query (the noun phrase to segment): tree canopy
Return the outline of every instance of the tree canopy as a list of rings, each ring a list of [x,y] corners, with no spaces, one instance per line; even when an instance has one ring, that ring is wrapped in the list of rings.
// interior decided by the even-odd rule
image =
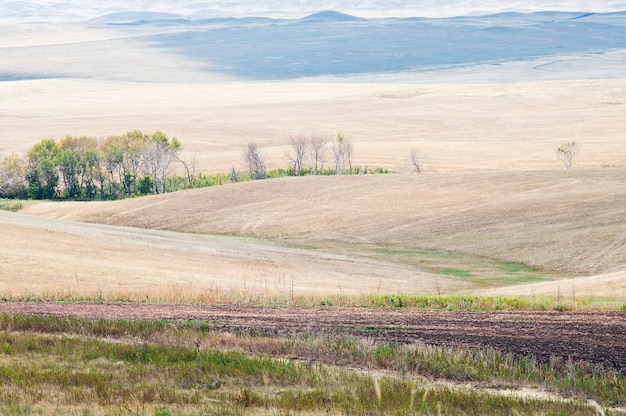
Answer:
[[[120,136],[110,136],[105,139],[98,139],[86,136],[74,137],[69,135],[59,141],[52,139],[45,139],[35,144],[27,153],[27,160],[23,163],[15,153],[4,159],[0,165],[0,177],[3,186],[0,190],[0,196],[8,197],[27,196],[34,199],[116,199],[153,193],[163,193],[168,191],[168,177],[173,169],[173,162],[178,160],[178,153],[182,146],[176,137],[170,139],[165,133],[158,131],[149,135],[136,130]],[[21,175],[25,179],[22,181],[23,189],[18,188],[20,181],[15,178]]]

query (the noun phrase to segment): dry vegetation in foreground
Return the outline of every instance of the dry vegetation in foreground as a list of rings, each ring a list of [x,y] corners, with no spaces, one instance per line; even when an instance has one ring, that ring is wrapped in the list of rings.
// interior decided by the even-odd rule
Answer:
[[[540,364],[529,358],[517,358],[490,350],[469,350],[462,347],[430,347],[419,344],[407,346],[358,340],[347,337],[308,336],[282,339],[218,334],[210,331],[210,323],[187,321],[113,321],[0,315],[1,338],[0,397],[2,414],[15,415],[29,414],[222,415],[266,414],[397,415],[500,415],[504,414],[569,415],[590,415],[599,407],[587,401],[599,402],[608,414],[620,414],[619,407],[625,406],[626,384],[624,377],[584,365]],[[546,400],[538,393],[532,397],[503,394],[524,387],[538,392],[544,390],[556,393]],[[432,383],[444,379],[449,383]]]

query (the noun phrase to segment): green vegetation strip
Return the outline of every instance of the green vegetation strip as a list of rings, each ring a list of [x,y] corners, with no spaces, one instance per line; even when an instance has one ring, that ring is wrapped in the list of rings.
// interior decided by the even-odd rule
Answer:
[[[381,259],[416,266],[423,270],[472,283],[478,288],[486,288],[499,287],[514,284],[552,281],[560,277],[565,277],[552,272],[535,269],[522,263],[505,261],[469,253],[432,249],[379,247],[361,247],[361,254],[369,255]],[[359,249],[358,244],[352,250]]]
[[[131,414],[154,415],[178,414],[203,415],[292,414],[387,415],[443,414],[450,415],[490,415],[511,414],[542,414],[593,415],[593,409],[584,400],[554,401],[510,397],[447,387],[437,387],[421,381],[422,377],[491,386],[533,386],[559,392],[569,397],[592,398],[604,406],[624,406],[626,402],[626,379],[583,364],[569,365],[557,362],[542,366],[530,358],[516,358],[493,351],[459,348],[438,348],[421,345],[410,346],[369,342],[348,337],[325,337],[313,336],[285,339],[225,335],[211,332],[199,321],[118,321],[0,315],[0,401],[0,414]],[[340,369],[347,366],[367,369],[371,372]],[[385,377],[375,375],[381,370],[388,370]]]
[[[326,295],[272,294],[244,291],[230,291],[210,289],[205,291],[176,292],[175,297],[163,296],[154,296],[150,298],[143,294],[104,294],[99,291],[91,295],[84,293],[79,294],[67,293],[48,293],[21,295],[0,295],[0,302],[48,302],[71,303],[93,302],[98,303],[129,303],[178,304],[217,304],[271,306],[334,307],[383,308],[408,308],[426,310],[491,311],[609,311],[626,310],[626,304],[623,298],[614,299],[578,296],[576,298],[547,296],[519,297],[455,295],[427,296],[407,294]]]

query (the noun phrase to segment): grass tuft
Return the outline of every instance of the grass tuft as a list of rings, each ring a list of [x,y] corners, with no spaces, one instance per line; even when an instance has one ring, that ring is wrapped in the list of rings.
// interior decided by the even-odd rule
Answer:
[[[25,204],[24,201],[20,200],[10,199],[0,199],[0,210],[15,212],[18,211],[23,208]]]

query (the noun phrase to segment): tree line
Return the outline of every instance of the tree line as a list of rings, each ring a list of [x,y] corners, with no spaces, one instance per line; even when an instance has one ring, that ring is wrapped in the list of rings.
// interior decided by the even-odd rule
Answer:
[[[285,176],[356,174],[371,173],[388,173],[381,168],[371,169],[355,166],[353,162],[354,147],[351,140],[338,132],[334,141],[324,135],[296,136],[290,138],[290,148],[284,155],[289,167],[268,170],[266,159],[256,143],[250,142],[243,148],[242,158],[245,168],[240,171],[233,166],[230,174],[203,175],[195,173],[195,161],[188,162],[180,156],[182,145],[176,137],[170,138],[160,131],[150,134],[135,130],[125,134],[99,139],[85,136],[75,137],[69,135],[60,140],[44,139],[34,145],[23,158],[13,152],[0,161],[0,198],[39,199],[112,200],[243,181]],[[176,166],[183,175],[174,175]]]
[[[335,141],[330,141],[327,136],[314,134],[308,137],[303,135],[291,137],[289,150],[284,154],[289,166],[285,173],[290,176],[319,175],[336,175],[360,173],[367,173],[367,167],[362,169],[353,165],[353,146],[351,141],[340,132],[336,136]],[[244,149],[243,156],[250,179],[266,179],[268,175],[265,158],[256,144],[251,141]],[[331,166],[327,166],[330,160]]]
[[[179,140],[160,131],[148,134],[135,130],[122,135],[112,136],[102,139],[84,136],[77,137],[67,136],[61,140],[45,139],[35,144],[27,153],[25,158],[13,152],[0,161],[0,198],[33,199],[112,200],[243,181],[287,176],[389,173],[387,169],[362,167],[353,163],[354,148],[351,140],[339,132],[333,140],[318,134],[292,136],[285,157],[288,167],[269,170],[267,160],[255,142],[250,142],[243,147],[242,158],[245,168],[240,171],[233,166],[230,174],[203,175],[195,173],[195,160],[188,162],[179,155],[183,145]],[[572,162],[579,149],[579,144],[572,141],[561,144],[557,149],[557,154],[564,160],[566,170],[572,169]],[[409,163],[413,172],[422,173],[423,158],[420,152],[414,149],[410,152]],[[178,165],[181,175],[172,175]]]
[[[26,159],[14,153],[4,158],[0,164],[0,196],[7,198],[108,200],[150,194],[168,192],[167,184],[174,162],[180,161],[179,152],[182,144],[175,138],[171,138],[159,131],[149,135],[136,130],[117,136],[110,136],[103,140],[85,136],[78,137],[68,136],[58,141],[51,139],[45,139],[35,144],[27,153]]]

